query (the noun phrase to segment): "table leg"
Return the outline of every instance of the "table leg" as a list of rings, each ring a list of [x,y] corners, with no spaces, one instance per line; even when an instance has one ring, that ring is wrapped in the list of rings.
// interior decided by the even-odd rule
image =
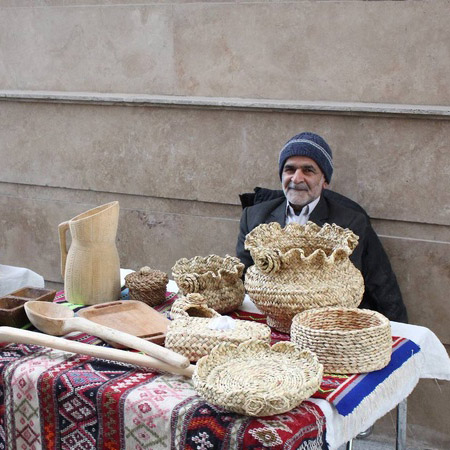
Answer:
[[[352,439],[348,441],[346,445],[346,450],[353,450],[353,441]]]
[[[406,450],[406,443],[407,421],[407,399],[405,399],[397,405],[397,427],[396,446],[396,450]]]

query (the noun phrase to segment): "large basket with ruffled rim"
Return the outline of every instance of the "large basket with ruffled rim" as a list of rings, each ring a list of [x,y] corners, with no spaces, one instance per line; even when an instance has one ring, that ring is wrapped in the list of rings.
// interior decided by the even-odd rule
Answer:
[[[349,259],[358,242],[358,238],[351,230],[342,228],[334,224],[326,224],[321,227],[309,221],[306,225],[290,224],[283,228],[278,223],[260,224],[248,234],[245,241],[245,248],[250,251],[255,264],[248,269],[245,279],[245,287],[250,297],[262,312],[268,316],[268,324],[283,332],[289,332],[292,319],[297,313],[313,308],[332,306],[356,307],[360,304],[364,291],[364,283],[362,275]]]
[[[238,258],[227,255],[223,257],[216,255],[210,255],[206,257],[197,256],[190,259],[183,258],[177,261],[172,269],[173,277],[183,295],[191,293],[198,293],[203,295],[207,300],[208,306],[220,313],[227,313],[233,311],[243,304],[245,293],[242,278],[244,266]]]
[[[324,367],[325,372],[332,373],[361,373],[374,371],[384,368],[390,361],[392,349],[392,343],[390,323],[386,317],[375,311],[370,310],[333,307],[305,311],[296,315],[293,320],[291,330],[291,340],[301,349],[309,349],[315,353]]]
[[[237,346],[229,343],[220,344],[213,349],[210,354],[199,360],[194,370],[193,382],[198,394],[211,403],[237,413],[253,416],[265,416],[283,413],[292,409],[311,396],[319,388],[322,377],[323,368],[314,354],[308,350],[299,350],[292,342],[280,342],[271,347],[266,343],[260,341],[250,340]]]
[[[239,344],[250,339],[259,339],[269,344],[271,336],[271,330],[267,325],[245,320],[235,320],[227,316],[222,316],[207,306],[206,300],[201,294],[189,294],[185,297],[179,297],[172,306],[170,315],[173,320],[169,324],[165,340],[165,346],[174,351],[187,357],[191,361],[197,361],[202,357],[209,354],[214,347],[223,342]]]

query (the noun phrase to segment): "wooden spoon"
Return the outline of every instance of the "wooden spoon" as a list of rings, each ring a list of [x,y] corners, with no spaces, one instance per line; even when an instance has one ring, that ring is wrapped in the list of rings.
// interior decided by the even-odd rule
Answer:
[[[24,306],[26,313],[30,321],[36,328],[45,333],[56,336],[61,336],[74,331],[81,331],[98,337],[105,340],[118,343],[130,348],[136,349],[167,363],[175,367],[184,368],[188,367],[190,363],[186,357],[170,350],[153,343],[127,333],[95,323],[87,319],[79,317],[74,317],[74,313],[69,307],[53,303],[38,301],[27,301]]]
[[[193,371],[195,366],[191,365],[186,368],[179,368],[165,363],[160,360],[150,356],[128,351],[92,345],[30,331],[4,326],[0,326],[0,342],[8,342],[38,345],[73,353],[82,354],[113,361],[117,361],[140,366],[164,372],[182,375],[188,377],[192,377]]]

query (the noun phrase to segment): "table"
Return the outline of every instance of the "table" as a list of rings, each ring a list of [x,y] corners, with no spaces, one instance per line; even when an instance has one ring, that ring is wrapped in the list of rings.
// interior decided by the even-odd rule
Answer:
[[[319,399],[310,399],[324,412],[327,426],[327,441],[332,449],[338,447],[354,437],[360,432],[366,429],[408,397],[421,378],[432,378],[444,380],[450,380],[450,360],[444,347],[435,334],[429,329],[424,327],[394,322],[391,322],[392,334],[410,339],[420,346],[421,351],[410,358],[402,367],[380,386],[376,393],[364,399],[355,411],[347,416],[341,416],[329,402]],[[406,411],[404,403],[399,412],[403,423],[401,427],[406,425]]]
[[[288,413],[264,418],[250,418],[227,412],[208,404],[197,396],[191,381],[178,376],[157,374],[151,371],[123,364],[28,345],[10,344],[0,350],[0,447],[12,449],[66,448],[71,450],[96,448],[111,449],[137,449],[196,448],[205,450],[217,448],[232,449],[236,448],[259,449],[265,444],[275,450],[292,448],[333,449],[352,438],[394,407],[410,393],[420,378],[437,378],[450,380],[450,362],[443,346],[431,331],[422,327],[392,323],[394,333],[415,340],[422,349],[407,360],[402,368],[381,384],[375,395],[369,395],[348,415],[342,416],[335,407],[324,399],[312,398]],[[67,338],[97,344],[99,339],[75,332]],[[247,298],[241,314],[247,313],[254,308]],[[173,301],[175,294],[168,293],[165,307]],[[62,301],[61,292],[55,301]]]
[[[341,415],[331,403],[322,399],[311,398],[310,401],[317,405],[325,415],[327,434],[326,440],[330,448],[337,448],[353,438],[358,434],[372,425],[380,418],[398,405],[397,444],[397,450],[403,448],[400,441],[406,437],[401,435],[406,432],[406,404],[405,400],[413,390],[420,378],[434,378],[444,380],[450,380],[450,359],[443,345],[434,333],[426,327],[400,323],[391,321],[392,336],[399,336],[407,338],[419,345],[421,351],[413,355],[400,369],[396,371],[383,383],[378,387],[376,392],[365,398],[353,412],[346,416]],[[261,313],[246,294],[242,310],[252,313]]]

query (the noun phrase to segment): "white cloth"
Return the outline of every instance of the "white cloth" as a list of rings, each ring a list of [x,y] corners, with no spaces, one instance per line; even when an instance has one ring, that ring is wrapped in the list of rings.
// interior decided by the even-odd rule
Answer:
[[[297,223],[303,225],[307,223],[311,214],[317,205],[320,199],[320,195],[319,197],[310,203],[304,206],[299,214],[297,215],[292,208],[289,203],[287,203],[286,214],[286,225],[290,223]]]
[[[0,265],[0,295],[2,296],[27,286],[42,288],[44,287],[44,278],[40,275],[28,269],[24,268],[5,265]]]
[[[236,326],[236,321],[232,318],[228,316],[217,316],[219,317],[212,318],[207,327],[213,330],[227,330],[234,329]]]
[[[420,378],[427,378],[445,380],[450,380],[450,359],[445,348],[434,332],[425,327],[395,322],[391,322],[392,331],[392,335],[404,337],[409,339],[419,345],[423,353],[422,367],[420,369]]]
[[[427,328],[413,325],[391,322],[392,334],[410,339],[421,347],[421,351],[412,357],[399,369],[377,388],[375,395],[367,397],[354,412],[345,417],[339,414],[334,406],[325,400],[319,399],[308,399],[321,408],[326,418],[327,430],[327,441],[331,450],[335,449],[354,437],[360,432],[368,428],[408,396],[414,389],[420,378],[434,378],[444,380],[450,380],[450,359],[444,347],[435,334]],[[394,376],[398,371],[398,377]]]
[[[125,277],[129,274],[134,272],[134,270],[128,269],[124,269],[120,268],[120,282],[121,287],[124,287],[125,285]]]

